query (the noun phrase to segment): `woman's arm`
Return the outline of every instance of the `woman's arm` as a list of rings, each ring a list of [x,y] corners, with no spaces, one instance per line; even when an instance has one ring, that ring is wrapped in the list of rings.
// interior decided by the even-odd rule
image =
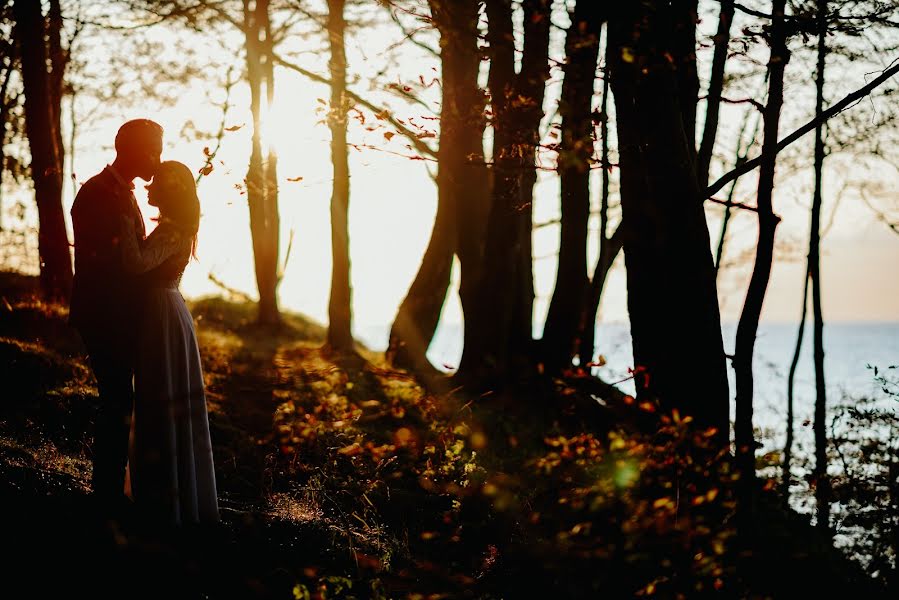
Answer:
[[[133,218],[126,216],[121,219],[119,243],[121,247],[123,267],[127,271],[133,273],[142,273],[154,269],[176,253],[183,246],[183,239],[178,233],[170,230],[164,231],[154,231],[143,244],[138,244]]]

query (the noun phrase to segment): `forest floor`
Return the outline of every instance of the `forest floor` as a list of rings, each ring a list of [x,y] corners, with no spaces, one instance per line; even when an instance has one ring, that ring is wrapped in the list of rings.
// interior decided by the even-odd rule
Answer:
[[[736,554],[726,522],[732,517],[724,475],[683,466],[670,458],[686,437],[684,423],[664,421],[667,433],[647,439],[630,437],[613,426],[613,412],[581,408],[588,393],[555,380],[522,397],[461,398],[448,389],[429,393],[408,373],[389,368],[381,355],[362,348],[352,355],[332,355],[323,344],[325,329],[299,315],[285,314],[283,326],[265,329],[252,324],[253,307],[210,298],[192,303],[205,373],[222,523],[214,528],[152,532],[127,521],[112,529],[94,519],[89,499],[91,429],[96,409],[96,388],[77,334],[65,323],[66,311],[37,299],[34,278],[0,272],[0,494],[4,555],[0,562],[4,598],[111,593],[112,597],[219,598],[572,598],[652,596],[795,597],[820,590],[877,596],[881,591],[814,533],[801,516],[770,510],[754,549]],[[675,469],[682,480],[684,497],[671,491],[667,474]]]

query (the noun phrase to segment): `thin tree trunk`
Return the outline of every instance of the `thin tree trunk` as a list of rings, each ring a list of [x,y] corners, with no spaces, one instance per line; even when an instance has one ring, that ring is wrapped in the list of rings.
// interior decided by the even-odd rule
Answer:
[[[596,3],[580,0],[576,5],[566,37],[566,58],[560,102],[562,121],[561,143],[558,157],[561,193],[561,232],[556,281],[548,311],[542,339],[542,357],[546,368],[551,373],[569,367],[577,348],[577,334],[584,310],[584,304],[589,282],[587,270],[586,251],[590,205],[590,180],[591,164],[594,150],[592,108],[602,22]]]
[[[697,178],[701,185],[707,185],[718,126],[720,104],[722,98],[725,69],[730,37],[730,30],[735,11],[734,0],[721,0],[718,28],[714,40],[715,46],[706,101],[705,121],[697,161]]]
[[[47,18],[47,29],[48,55],[50,67],[50,104],[53,115],[53,121],[57,138],[56,142],[58,150],[58,168],[62,179],[64,173],[65,159],[65,148],[62,132],[62,102],[65,70],[67,65],[68,59],[67,53],[62,46],[63,18],[59,0],[50,0]]]
[[[761,163],[757,199],[759,230],[755,261],[742,313],[738,324],[733,362],[736,382],[736,410],[735,429],[736,465],[740,478],[737,488],[739,525],[743,534],[750,535],[755,481],[755,441],[753,431],[753,353],[763,303],[771,271],[776,227],[779,219],[773,212],[772,200],[774,184],[778,130],[783,98],[784,70],[789,59],[784,22],[785,0],[774,0],[769,42],[771,47],[768,69],[768,98],[764,114],[764,138],[762,152],[767,159]]]
[[[814,153],[815,184],[811,215],[810,242],[808,268],[812,286],[813,326],[813,351],[815,371],[816,395],[814,419],[815,453],[815,465],[813,476],[816,483],[817,528],[830,535],[830,504],[831,500],[830,483],[827,470],[826,391],[824,368],[823,322],[821,301],[820,262],[820,223],[822,200],[822,181],[825,152],[822,122],[816,127]],[[818,0],[818,37],[816,83],[816,117],[823,113],[826,57],[827,53],[826,31],[827,27],[827,0]]]
[[[608,97],[610,92],[608,71],[603,76],[603,84],[600,110],[601,168],[599,251],[597,260],[587,292],[584,311],[579,326],[579,363],[583,367],[592,362],[595,349],[595,333],[597,316],[606,278],[616,257],[623,247],[620,225],[613,236],[614,242],[608,236],[609,182],[610,177],[608,129]],[[608,40],[606,46],[608,52]]]
[[[277,324],[280,320],[277,299],[277,276],[278,218],[276,205],[273,214],[270,206],[272,195],[268,193],[268,178],[265,151],[263,147],[263,84],[267,85],[267,42],[264,38],[268,16],[268,0],[259,0],[252,9],[249,0],[243,0],[248,85],[250,89],[250,105],[253,122],[252,148],[246,181],[255,273],[259,298],[257,321],[262,324]],[[271,252],[274,243],[275,252]]]
[[[51,80],[47,69],[48,53],[45,41],[46,25],[40,4],[31,0],[16,0],[13,5],[16,38],[18,43],[25,98],[25,121],[31,154],[31,168],[39,219],[39,248],[41,271],[40,278],[42,290],[50,298],[62,301],[68,301],[72,280],[72,263],[62,204],[62,173],[60,169],[60,152],[54,111],[51,100]]]
[[[7,134],[5,125],[7,121],[9,106],[6,94],[13,70],[12,59],[9,65],[4,69],[2,85],[0,83],[0,126],[3,126],[0,130],[0,231],[3,231],[3,200],[2,196],[3,186],[3,172],[6,163],[5,158],[5,145]],[[4,51],[12,51],[11,44],[8,43],[4,45]]]
[[[729,416],[728,383],[710,241],[704,210],[696,200],[699,194],[691,144],[686,135],[667,41],[671,36],[671,16],[664,4],[624,3],[615,6],[609,24],[609,52],[612,90],[615,102],[620,160],[622,215],[629,309],[638,396],[658,401],[665,412],[674,409],[694,417],[697,426],[715,429],[715,441],[721,449],[728,446]],[[685,374],[701,370],[704,384],[698,389]]]
[[[800,320],[794,352],[789,369],[787,385],[787,403],[786,436],[782,466],[781,495],[785,509],[789,507],[790,489],[792,478],[792,454],[794,438],[794,389],[795,375],[798,367],[804,335],[807,313],[809,282],[808,264],[804,274],[804,283],[802,297],[802,307]]]
[[[351,330],[351,300],[348,216],[350,185],[346,138],[348,103],[345,91],[346,86],[345,25],[344,14],[345,0],[328,0],[328,27],[330,46],[329,68],[332,82],[330,109],[328,121],[331,134],[331,149],[333,169],[333,182],[331,204],[332,276],[329,304],[329,323],[327,339],[331,348],[340,351],[353,350],[353,340]]]
[[[670,53],[675,66],[674,72],[684,131],[691,156],[695,161],[696,153],[696,118],[699,90],[696,50],[696,31],[698,0],[680,0],[671,3],[673,31]]]
[[[477,152],[483,138],[482,95],[477,85],[479,58],[477,54],[477,30],[478,4],[476,0],[460,2],[430,1],[431,13],[441,36],[442,96],[437,182],[438,192],[438,206],[430,240],[418,272],[399,309],[391,329],[387,354],[393,365],[415,368],[427,367],[426,353],[435,332],[450,283],[454,253],[457,249],[460,223],[473,228],[473,222],[459,218],[465,195],[477,195],[476,182],[464,179],[469,169],[465,166],[471,152]]]
[[[264,252],[263,270],[262,278],[266,286],[265,302],[260,302],[261,321],[274,325],[280,322],[280,314],[277,291],[281,278],[279,263],[280,235],[280,217],[278,203],[279,192],[277,174],[278,157],[272,139],[266,140],[264,173],[265,183],[263,202],[266,234],[263,240]],[[264,36],[264,40],[261,44],[262,51],[263,71],[266,90],[266,105],[269,137],[273,128],[271,113],[275,98],[274,51],[269,10],[269,0],[257,0],[257,12],[260,16],[260,30]]]

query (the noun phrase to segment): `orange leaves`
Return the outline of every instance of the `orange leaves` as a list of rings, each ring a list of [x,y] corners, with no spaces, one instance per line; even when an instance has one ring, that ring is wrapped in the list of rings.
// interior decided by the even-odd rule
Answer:
[[[238,125],[235,125],[224,128],[224,131],[231,132],[237,131],[243,128],[246,124],[242,123]]]
[[[203,176],[207,176],[213,171],[213,167],[212,163],[208,163],[198,170],[199,174]]]
[[[384,138],[389,142],[395,135],[392,131],[387,131],[383,133]]]

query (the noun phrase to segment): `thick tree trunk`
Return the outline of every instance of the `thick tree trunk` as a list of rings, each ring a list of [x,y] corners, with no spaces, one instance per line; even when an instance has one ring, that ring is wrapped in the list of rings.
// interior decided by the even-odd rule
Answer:
[[[332,275],[329,309],[328,343],[331,348],[340,351],[349,351],[353,349],[353,340],[351,330],[351,299],[348,218],[350,183],[346,140],[348,103],[346,92],[345,22],[344,17],[345,0],[328,0],[328,27],[330,46],[329,68],[332,82],[329,121],[333,170],[333,182],[331,203]]]
[[[815,456],[814,478],[817,509],[817,528],[830,535],[830,515],[831,487],[827,471],[826,389],[824,370],[823,320],[821,300],[820,261],[820,222],[822,202],[822,180],[825,155],[823,123],[819,123],[815,131],[814,162],[815,180],[811,219],[808,267],[811,286],[813,317],[813,351],[815,371],[816,397],[814,416]],[[823,113],[826,58],[827,54],[827,0],[818,0],[818,35],[816,85],[816,117]]]
[[[475,179],[469,179],[482,166],[465,164],[483,161],[483,96],[477,85],[479,61],[477,42],[478,4],[476,0],[457,2],[430,0],[432,15],[441,37],[442,90],[441,123],[437,173],[438,205],[431,237],[418,272],[398,311],[390,333],[387,355],[394,365],[414,368],[427,367],[426,353],[435,332],[450,283],[453,258],[459,244],[460,226],[475,228],[480,219],[471,220],[462,214],[467,195],[486,200],[486,179],[481,175]],[[464,269],[470,265],[466,259]]]
[[[759,232],[754,266],[737,330],[733,363],[736,382],[736,410],[735,429],[736,465],[740,478],[738,488],[738,512],[743,533],[750,533],[755,477],[755,441],[753,431],[753,354],[760,316],[772,266],[775,232],[779,219],[773,212],[772,200],[774,184],[778,130],[783,98],[784,70],[789,59],[784,22],[785,0],[774,0],[772,12],[773,16],[769,40],[771,48],[768,69],[768,99],[764,114],[764,138],[762,152],[768,158],[761,163],[757,197]]]
[[[729,417],[728,385],[708,227],[699,197],[691,144],[685,132],[673,64],[668,59],[672,19],[664,4],[628,3],[614,8],[609,24],[611,84],[616,108],[621,171],[622,220],[627,278],[628,300],[638,396],[659,401],[663,410],[679,409],[680,413],[692,415],[698,426],[715,429],[720,448],[728,445]],[[699,372],[704,384],[697,390],[692,376]]]
[[[593,133],[592,102],[601,31],[601,15],[595,3],[581,0],[576,5],[566,37],[566,58],[560,104],[562,131],[558,162],[561,188],[561,228],[558,266],[555,286],[548,310],[542,341],[542,357],[548,372],[554,372],[569,367],[577,348],[577,337],[583,316],[589,281],[587,271],[586,250],[590,204],[590,177],[594,148]]]
[[[502,383],[512,374],[523,371],[530,358],[533,289],[530,238],[532,212],[530,204],[536,146],[546,80],[548,76],[549,0],[527,0],[523,3],[524,19],[524,46],[519,75],[515,73],[515,56],[511,0],[490,0],[486,4],[491,61],[488,83],[490,89],[493,120],[493,189],[484,246],[483,267],[473,293],[475,298],[465,310],[465,343],[458,379],[489,387]]]
[[[16,0],[13,5],[15,24],[15,36],[18,43],[25,98],[25,123],[31,154],[31,168],[39,219],[39,248],[41,271],[40,278],[42,290],[48,297],[62,301],[68,301],[72,280],[72,263],[62,204],[62,175],[56,116],[53,109],[51,76],[47,69],[48,53],[45,41],[46,25],[40,4],[31,0]]]
[[[251,110],[253,122],[252,148],[246,182],[255,272],[259,297],[257,319],[260,324],[276,324],[281,321],[277,298],[278,275],[277,271],[280,226],[277,204],[276,168],[274,154],[270,147],[264,147],[263,132],[263,86],[267,91],[267,99],[273,96],[273,81],[270,77],[270,42],[267,38],[268,22],[268,0],[259,0],[251,10],[248,0],[244,0],[244,28],[246,48],[247,73],[251,96]]]

